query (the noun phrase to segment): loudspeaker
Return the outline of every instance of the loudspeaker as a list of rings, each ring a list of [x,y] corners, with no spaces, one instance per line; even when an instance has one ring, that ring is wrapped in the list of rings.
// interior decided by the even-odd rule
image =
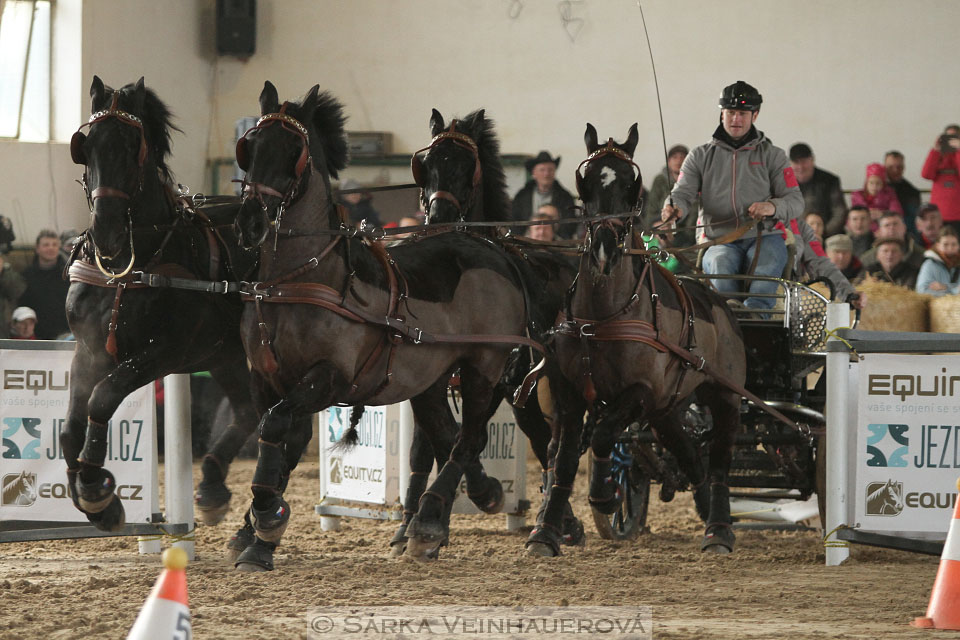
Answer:
[[[216,0],[216,45],[218,54],[246,57],[250,56],[255,52],[256,32],[256,0]]]

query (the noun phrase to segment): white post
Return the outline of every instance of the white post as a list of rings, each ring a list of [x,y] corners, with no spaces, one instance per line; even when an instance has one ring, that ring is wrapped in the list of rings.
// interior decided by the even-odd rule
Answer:
[[[152,489],[150,498],[151,512],[156,512],[159,504],[159,491],[157,437],[157,431],[156,410],[155,403],[150,404],[154,404],[153,408],[154,414],[153,427],[151,435],[153,440],[152,453],[149,463],[149,472],[152,478]],[[138,539],[138,546],[139,554],[159,554],[162,550],[162,544],[161,536],[157,535],[141,536]],[[152,382],[150,387],[153,388]]]
[[[170,524],[189,524],[189,531],[186,535],[192,538],[195,527],[193,508],[193,491],[191,429],[191,402],[189,374],[174,374],[164,377],[165,448],[165,493],[166,521]],[[193,561],[195,554],[195,544],[192,539],[175,542],[173,546],[182,548],[187,553],[189,561]]]
[[[514,481],[514,490],[519,504],[526,499],[526,475],[527,439],[517,426],[514,431],[514,450],[516,458],[516,464],[513,475]],[[521,515],[515,514],[506,514],[506,527],[507,531],[518,531],[526,525],[526,512]]]
[[[826,422],[827,465],[826,472],[826,521],[824,525],[824,533],[834,532],[830,541],[836,540],[835,528],[846,523],[848,509],[847,490],[849,481],[848,454],[848,396],[855,391],[848,389],[849,354],[845,351],[829,352],[826,357]],[[848,303],[829,303],[827,307],[827,317],[826,326],[828,331],[850,326],[849,307]],[[838,566],[849,557],[849,548],[845,546],[829,546],[825,548],[826,566]],[[836,338],[828,337],[827,343],[837,342]]]
[[[399,406],[398,463],[398,491],[401,505],[405,499],[411,473],[410,462],[410,454],[415,424],[410,401],[403,401]]]

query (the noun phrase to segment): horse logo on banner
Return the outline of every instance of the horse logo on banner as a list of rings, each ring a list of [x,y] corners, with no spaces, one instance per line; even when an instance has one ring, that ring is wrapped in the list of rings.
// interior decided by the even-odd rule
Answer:
[[[891,479],[885,482],[877,482],[869,483],[866,487],[866,504],[865,511],[866,515],[883,516],[895,516],[901,513],[904,506],[902,482],[896,482]]]

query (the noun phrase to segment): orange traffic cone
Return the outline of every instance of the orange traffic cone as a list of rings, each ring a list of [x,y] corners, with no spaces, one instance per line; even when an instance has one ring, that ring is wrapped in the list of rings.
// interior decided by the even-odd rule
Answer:
[[[190,614],[188,604],[185,570],[187,555],[183,548],[173,547],[164,551],[162,558],[165,567],[153,588],[128,635],[126,640],[143,640],[159,638],[191,638]]]
[[[958,499],[943,550],[939,567],[932,590],[930,602],[925,617],[918,617],[910,624],[914,627],[956,630],[960,630],[960,499]],[[960,493],[960,479],[957,480],[957,488]]]

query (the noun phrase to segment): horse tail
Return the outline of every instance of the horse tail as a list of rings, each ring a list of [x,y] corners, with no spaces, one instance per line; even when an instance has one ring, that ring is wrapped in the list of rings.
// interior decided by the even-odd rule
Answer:
[[[359,438],[357,427],[361,418],[365,411],[365,405],[353,405],[350,416],[350,424],[347,430],[344,431],[339,441],[334,446],[335,450],[352,448],[358,444]]]

